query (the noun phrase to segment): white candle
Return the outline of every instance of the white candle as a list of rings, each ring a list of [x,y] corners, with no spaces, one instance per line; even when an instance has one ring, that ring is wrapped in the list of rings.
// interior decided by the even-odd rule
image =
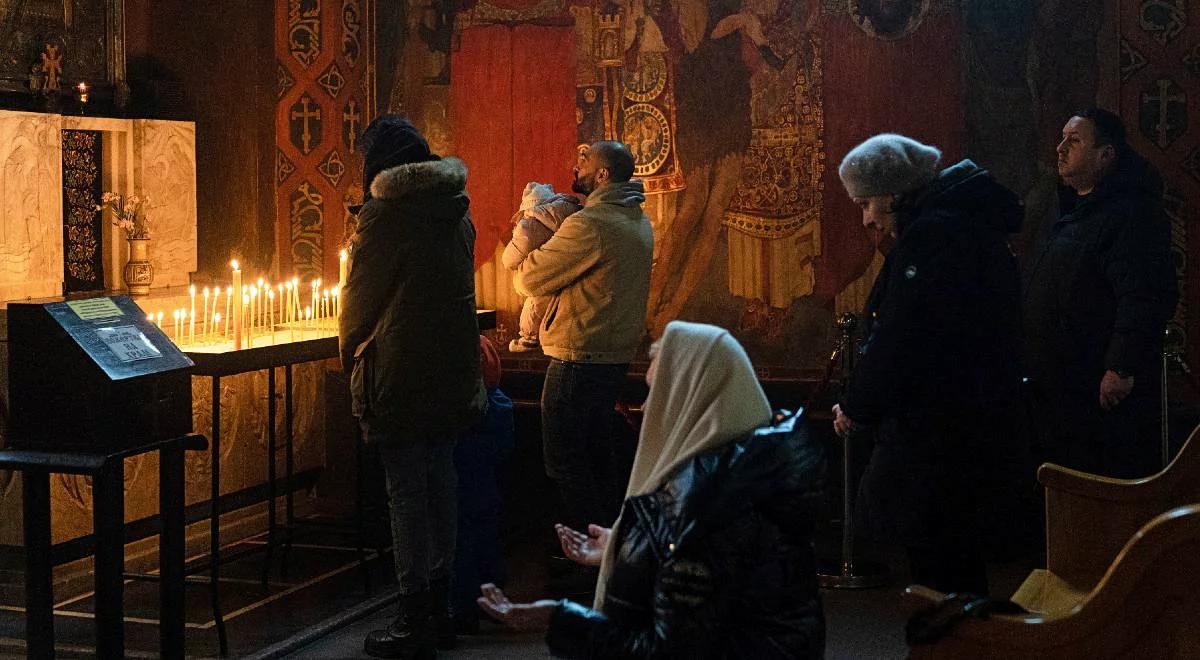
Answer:
[[[214,333],[220,326],[221,319],[221,315],[218,311],[218,313],[214,313],[213,317],[213,321]]]
[[[234,334],[234,350],[241,350],[242,346],[243,318],[243,309],[241,305],[234,304],[233,307],[234,320],[233,318]],[[243,288],[242,283],[242,274],[237,261],[233,260],[231,263],[232,267],[232,291],[238,293],[242,293]]]
[[[267,323],[270,333],[272,346],[275,342],[275,328],[274,315],[275,295],[274,290],[268,288],[267,293],[268,300],[267,311]]]
[[[209,287],[205,287],[203,294],[203,301],[201,333],[201,340],[204,341],[207,335],[209,327],[209,322],[211,318],[211,313],[209,309],[209,304],[210,292]]]
[[[195,303],[196,289],[194,285],[189,286],[189,295],[190,299],[189,306],[189,316],[188,320],[189,324],[189,343],[194,343],[195,337]]]

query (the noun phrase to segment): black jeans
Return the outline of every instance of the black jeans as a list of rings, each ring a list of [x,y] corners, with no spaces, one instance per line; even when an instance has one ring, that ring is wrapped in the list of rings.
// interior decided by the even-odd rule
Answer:
[[[547,475],[556,482],[564,505],[565,524],[584,532],[589,522],[610,527],[616,519],[623,494],[618,491],[617,461],[613,439],[610,433],[615,404],[628,368],[628,364],[598,364],[571,362],[552,359],[547,370],[541,399],[544,459]]]
[[[427,591],[432,583],[450,579],[454,562],[457,525],[457,487],[453,456],[456,439],[440,437],[394,438],[384,429],[361,422],[367,442],[378,443],[380,462],[385,472],[391,524],[395,567],[400,593],[409,594]]]

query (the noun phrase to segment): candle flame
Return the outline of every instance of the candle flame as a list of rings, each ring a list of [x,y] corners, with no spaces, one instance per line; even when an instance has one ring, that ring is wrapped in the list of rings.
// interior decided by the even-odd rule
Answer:
[[[232,269],[236,271],[239,270],[239,265],[238,261],[235,259],[231,261],[231,265]]]

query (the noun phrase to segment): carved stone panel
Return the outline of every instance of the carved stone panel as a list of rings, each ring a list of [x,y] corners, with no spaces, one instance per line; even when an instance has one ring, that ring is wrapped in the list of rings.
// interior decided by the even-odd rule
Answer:
[[[154,120],[134,120],[134,158],[136,187],[151,198],[151,260],[155,274],[154,287],[188,285],[190,273],[197,269],[197,212],[196,189],[195,129],[194,123]]]
[[[0,111],[0,300],[58,295],[61,291],[63,276],[61,142],[59,117],[55,115]]]

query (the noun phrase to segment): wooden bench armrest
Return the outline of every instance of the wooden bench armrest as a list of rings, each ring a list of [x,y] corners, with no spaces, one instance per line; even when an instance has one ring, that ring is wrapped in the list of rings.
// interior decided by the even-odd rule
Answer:
[[[1154,475],[1138,479],[1117,479],[1091,474],[1050,463],[1044,463],[1037,472],[1038,481],[1049,491],[1058,491],[1086,498],[1111,502],[1136,502],[1167,496],[1163,491],[1163,480]]]

